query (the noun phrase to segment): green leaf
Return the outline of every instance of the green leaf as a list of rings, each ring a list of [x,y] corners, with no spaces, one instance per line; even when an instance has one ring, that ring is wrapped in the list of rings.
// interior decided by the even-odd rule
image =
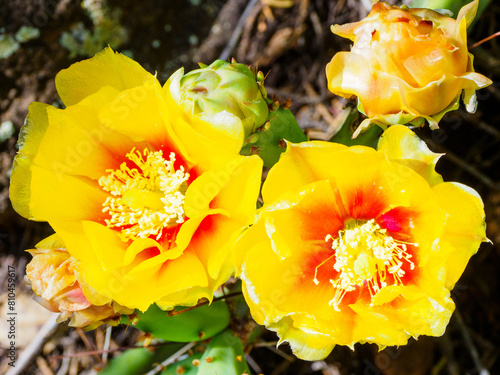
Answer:
[[[163,339],[167,341],[182,342],[189,342],[204,339],[211,337],[225,329],[229,324],[230,315],[227,305],[222,301],[218,301],[209,305],[205,305],[182,313],[174,316],[168,316],[168,312],[162,310],[154,304],[145,312],[139,316],[138,323],[134,326],[143,331],[151,333],[154,337]],[[175,310],[177,311],[184,309],[180,307]]]
[[[182,347],[182,344],[174,344],[172,345],[166,345],[158,347],[155,349],[142,348],[130,349],[124,352],[119,356],[112,359],[109,363],[99,374],[102,375],[114,375],[118,374],[123,375],[136,375],[145,373],[152,369],[154,363],[160,362],[172,355]]]
[[[330,143],[331,142],[339,143],[348,146],[358,145],[362,145],[370,147],[375,148],[378,142],[378,140],[383,131],[379,126],[373,126],[353,139],[352,136],[354,131],[353,126],[358,119],[359,114],[355,109],[351,109],[349,114],[346,117],[343,124],[341,125],[341,129],[330,139]]]
[[[244,357],[243,346],[240,338],[235,336],[232,330],[225,330],[213,338],[200,360],[197,375],[212,375],[216,374],[227,375],[241,375],[244,373],[249,373],[249,369]]]

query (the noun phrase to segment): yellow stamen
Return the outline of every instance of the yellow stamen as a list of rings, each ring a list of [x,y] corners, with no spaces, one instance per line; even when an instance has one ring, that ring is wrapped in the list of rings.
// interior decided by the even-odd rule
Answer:
[[[175,171],[174,164],[176,159],[175,153],[171,152],[168,161],[163,157],[163,151],[150,151],[146,149],[141,153],[134,148],[125,156],[137,165],[138,169],[129,167],[124,161],[117,170],[105,170],[110,174],[100,178],[98,182],[103,189],[111,194],[103,204],[103,212],[110,214],[110,219],[105,220],[106,225],[111,228],[121,228],[120,238],[124,241],[155,236],[157,240],[161,237],[163,228],[184,222],[184,198],[189,177],[183,166]]]
[[[404,285],[401,278],[406,274],[402,267],[406,261],[412,270],[415,264],[410,260],[411,256],[407,251],[407,245],[417,246],[417,244],[411,244],[396,240],[387,234],[387,230],[382,228],[372,220],[362,223],[354,220],[346,224],[346,229],[339,231],[337,238],[327,234],[325,241],[332,240],[332,247],[336,261],[333,268],[339,273],[337,278],[329,280],[336,290],[334,297],[329,303],[335,310],[340,311],[339,306],[346,293],[366,284],[372,298],[384,287],[388,285],[387,276],[391,274],[393,281],[392,285]],[[314,282],[318,285],[317,271],[326,261],[326,260],[316,267]]]

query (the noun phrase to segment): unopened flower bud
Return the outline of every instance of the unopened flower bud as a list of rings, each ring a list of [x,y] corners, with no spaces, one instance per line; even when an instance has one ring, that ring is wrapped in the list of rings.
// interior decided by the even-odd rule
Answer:
[[[169,81],[169,88],[171,96],[178,105],[182,107],[185,112],[206,122],[211,126],[227,134],[232,134],[236,137],[240,138],[241,142],[266,121],[269,112],[265,96],[262,92],[262,83],[249,67],[239,63],[217,60],[210,65],[199,65],[202,67],[185,74],[182,68],[173,74]]]

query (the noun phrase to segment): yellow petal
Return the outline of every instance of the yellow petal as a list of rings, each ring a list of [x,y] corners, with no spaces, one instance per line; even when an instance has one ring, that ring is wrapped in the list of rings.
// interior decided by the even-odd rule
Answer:
[[[212,140],[196,132],[189,123],[183,117],[177,117],[171,122],[174,140],[180,149],[184,150],[183,153],[188,161],[196,161],[196,165],[203,171],[220,168],[226,162],[228,157],[231,157],[235,154],[232,154]]]
[[[13,207],[18,213],[24,217],[39,220],[41,218],[34,217],[30,210],[31,192],[31,164],[38,151],[42,139],[49,125],[46,110],[48,105],[36,102],[29,105],[29,112],[24,125],[20,133],[18,144],[19,151],[14,160],[10,181],[9,194]]]
[[[84,260],[88,263],[101,263],[92,249],[91,243],[84,233],[83,227],[81,222],[75,222],[69,221],[62,219],[64,220],[53,220],[50,224],[64,243],[67,250],[70,255],[79,261]]]
[[[66,249],[65,243],[64,242],[60,236],[56,233],[54,233],[54,234],[44,239],[34,246],[38,249]]]
[[[262,190],[262,194],[265,202],[272,202],[287,190],[294,190],[315,181],[328,178],[329,165],[335,164],[337,152],[347,149],[347,147],[336,143],[332,143],[316,141],[297,144],[288,143],[287,150],[281,157],[279,162],[270,171]]]
[[[158,242],[151,238],[137,238],[127,247],[123,261],[123,266],[129,266],[137,257],[140,253],[146,250],[151,249],[158,249],[159,252],[164,252],[167,259],[174,259],[182,254],[183,249],[175,247],[168,249],[164,249]]]
[[[294,354],[301,359],[311,361],[318,361],[326,358],[336,345],[329,336],[322,333],[311,330],[303,329],[294,326],[294,322],[292,318],[286,317],[277,323],[269,325],[269,329],[278,332],[279,337],[286,338],[279,341],[281,342],[288,342]]]
[[[120,91],[126,90],[143,84],[147,81],[151,79],[152,75],[145,70],[135,61],[119,53],[113,52],[111,48],[107,47],[92,58],[84,61],[73,64],[70,68],[62,70],[56,77],[56,88],[62,100],[66,106],[74,105],[86,97],[98,91],[105,86],[110,86]]]
[[[336,203],[341,203],[328,181],[323,180],[308,185],[301,191],[285,195],[277,204],[266,206],[265,211],[265,227],[273,249],[276,254],[282,258],[300,255],[302,257],[331,248],[324,239],[328,234],[336,233],[344,227],[343,208],[339,208]]]
[[[241,273],[243,264],[247,257],[249,249],[253,247],[257,242],[262,241],[266,242],[268,241],[265,235],[265,231],[264,220],[260,220],[253,224],[250,228],[246,228],[242,230],[242,232],[236,241],[232,249],[232,263],[235,268],[235,274],[238,278]],[[246,235],[246,232],[252,227],[252,235]]]
[[[475,190],[459,183],[448,182],[436,185],[433,189],[439,200],[441,206],[446,212],[447,216],[444,231],[443,240],[448,242],[452,247],[454,251],[449,257],[446,268],[447,273],[446,278],[447,287],[452,288],[463,272],[471,256],[476,253],[481,243],[487,241],[485,229],[486,228],[483,204],[481,199]]]
[[[193,291],[208,287],[208,279],[203,265],[195,255],[190,253],[185,253],[182,257],[166,262],[160,271],[155,281],[160,284],[159,293],[164,299],[169,295],[185,289],[193,289]]]
[[[375,342],[380,347],[396,345],[405,345],[410,336],[405,330],[405,326],[399,321],[399,315],[391,316],[375,309],[359,304],[354,304],[349,306],[356,314],[356,322],[352,334],[352,345],[357,342],[363,343],[366,342]]]
[[[301,257],[301,262],[297,261],[297,257],[281,259],[273,252],[268,241],[261,237],[257,237],[252,227],[245,232],[245,236],[253,236],[256,244],[248,250],[246,259],[240,276],[243,281],[245,297],[251,309],[253,318],[260,324],[265,324],[278,321],[291,312],[315,316],[320,319],[332,319],[336,317],[342,319],[343,317],[335,312],[328,303],[333,297],[334,291],[329,283],[321,283],[317,286],[313,281],[313,274],[306,272],[308,256]]]
[[[478,73],[470,72],[458,77],[452,76],[443,76],[440,80],[432,82],[425,86],[417,89],[403,84],[400,89],[403,100],[404,108],[409,112],[424,115],[433,115],[445,109],[463,89],[479,89],[478,82],[483,85],[482,81],[486,82]]]
[[[414,337],[418,337],[419,335],[440,336],[444,333],[455,307],[453,301],[447,296],[446,298],[439,300],[434,299],[430,297],[418,299],[410,302],[406,301],[399,306],[395,306],[399,310],[393,310],[394,314],[389,315],[391,321],[396,322],[402,326],[408,334]]]
[[[388,285],[380,290],[371,301],[372,306],[376,306],[381,305],[392,301],[397,297],[401,295],[403,287],[405,286],[393,285]]]
[[[210,209],[211,203],[221,190],[228,182],[230,177],[224,170],[218,170],[210,170],[204,173],[191,183],[186,191],[184,207],[186,215],[191,218],[196,218],[205,215]]]
[[[101,124],[95,115],[85,107],[76,105],[62,110],[51,107],[47,108],[49,125],[44,137],[41,142],[37,155],[33,159],[35,164],[51,170],[59,174],[68,174],[88,177],[92,179],[97,180],[105,174],[106,169],[112,168],[117,164],[115,151],[117,147],[121,152],[122,145],[131,144],[130,138],[120,135]]]
[[[117,88],[109,86],[103,86],[97,91],[78,102],[78,106],[83,106],[87,108],[94,113],[98,113],[101,108],[105,106],[120,94],[120,92]]]
[[[195,286],[190,288],[171,293],[155,302],[162,310],[169,311],[173,309],[178,306],[193,306],[200,302],[200,298],[205,298],[210,301],[213,299],[213,291],[206,287],[201,287]]]
[[[258,196],[260,188],[260,178],[262,171],[262,160],[257,155],[249,157],[240,157],[229,159],[224,169],[214,172],[221,182],[227,174],[229,178],[211,204],[215,208],[223,208],[227,209],[232,218],[241,222],[245,226],[251,222],[255,213],[256,205],[256,197]]]
[[[29,205],[29,219],[49,221],[50,220],[60,220],[73,221],[89,219],[95,220],[103,216],[102,209],[102,203],[106,198],[107,194],[94,181],[48,170],[31,164],[31,181],[24,182],[30,185],[31,195]]]
[[[218,279],[220,271],[224,264],[228,262],[231,247],[235,241],[241,226],[240,224],[224,215],[218,214],[207,216],[200,224],[197,230],[192,237],[188,251],[194,253],[205,267],[209,276],[213,279]]]
[[[136,141],[150,140],[153,144],[153,140],[161,141],[168,138],[166,125],[164,122],[159,109],[159,103],[163,98],[158,96],[161,91],[160,86],[156,78],[152,78],[143,84],[130,88],[122,90],[118,96],[101,108],[98,114],[100,122],[107,127],[120,133],[125,134]]]
[[[476,15],[478,6],[479,4],[479,0],[474,0],[469,3],[465,5],[461,8],[457,17],[457,25],[461,24],[463,19],[465,22],[465,28],[468,28],[472,23]]]
[[[389,160],[398,162],[412,169],[421,175],[432,186],[443,181],[441,176],[435,170],[435,166],[442,154],[438,154],[430,151],[426,144],[416,134],[406,127],[401,125],[396,125],[388,128],[383,134],[378,143],[377,150],[383,152]]]
[[[112,230],[101,224],[90,221],[84,221],[82,224],[82,228],[91,246],[87,251],[94,251],[94,252],[99,260],[101,266],[105,269],[119,267],[123,261],[127,244],[120,240],[116,231]]]

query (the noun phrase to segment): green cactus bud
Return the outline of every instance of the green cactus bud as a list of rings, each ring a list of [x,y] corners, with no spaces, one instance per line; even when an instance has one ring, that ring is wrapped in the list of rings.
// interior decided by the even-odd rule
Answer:
[[[265,95],[261,89],[263,83],[257,79],[254,73],[248,66],[234,62],[230,63],[222,60],[217,60],[208,66],[200,64],[201,68],[184,74],[182,69],[178,70],[170,79],[170,92],[175,102],[183,108],[186,112],[198,117],[215,127],[219,126],[223,129],[227,129],[228,123],[233,124],[241,123],[244,130],[244,139],[251,134],[266,121],[269,112]]]

